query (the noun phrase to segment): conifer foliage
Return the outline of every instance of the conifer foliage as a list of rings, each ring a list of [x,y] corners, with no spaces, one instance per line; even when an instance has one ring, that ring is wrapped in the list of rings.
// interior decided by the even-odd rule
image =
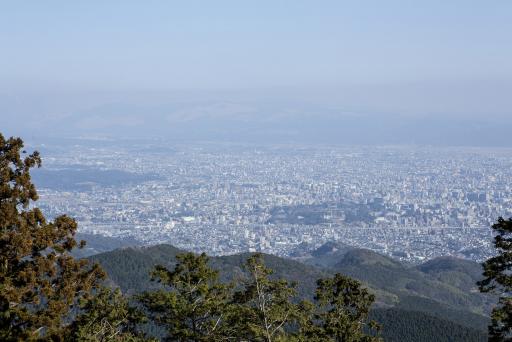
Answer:
[[[222,284],[218,282],[218,273],[209,267],[207,256],[188,253],[177,256],[177,263],[173,271],[158,265],[153,272],[153,279],[163,284],[164,288],[142,294],[139,298],[150,318],[167,330],[166,341],[198,342],[207,341],[249,341],[253,342],[294,341],[329,341],[367,342],[380,341],[373,331],[374,322],[367,323],[369,309],[375,298],[358,282],[338,274],[332,278],[318,280],[317,294],[315,304],[308,301],[298,301],[295,285],[283,279],[272,279],[272,270],[266,267],[261,254],[256,254],[249,257],[246,262],[244,278],[233,284]]]
[[[148,292],[139,296],[139,300],[147,310],[148,316],[158,324],[166,328],[168,334],[166,340],[171,341],[212,341],[221,340],[223,336],[228,335],[229,328],[225,323],[225,317],[227,313],[228,293],[228,285],[221,284],[218,279],[218,272],[208,266],[208,258],[205,254],[197,255],[190,253],[177,255],[177,265],[172,271],[162,266],[156,266],[151,278],[162,284],[165,288],[152,292]]]
[[[231,325],[237,327],[236,331],[241,339],[251,341],[263,341],[268,342],[285,340],[288,335],[293,336],[293,326],[298,320],[300,315],[299,306],[294,303],[296,294],[295,285],[283,279],[270,279],[273,271],[265,266],[261,254],[256,254],[248,258],[245,266],[246,278],[241,282],[242,288],[234,294],[234,306],[235,314],[230,316],[237,318]]]
[[[367,289],[361,287],[359,282],[337,273],[333,278],[317,280],[318,285],[315,298],[319,304],[320,308],[320,312],[315,315],[315,320],[319,322],[321,329],[320,335],[323,335],[328,340],[339,342],[374,341],[378,341],[378,338],[364,333],[364,329],[374,332],[378,331],[378,326],[376,322],[372,321],[368,322],[368,316],[370,307],[374,300],[374,295],[370,294]]]
[[[92,296],[82,299],[80,305],[80,312],[74,320],[70,327],[70,335],[72,340],[87,342],[117,342],[119,341],[132,342],[151,341],[144,338],[137,328],[139,324],[146,323],[147,319],[140,310],[130,305],[128,299],[124,297],[119,289],[113,289],[106,287],[102,287]]]
[[[74,220],[64,215],[56,218],[51,222],[47,221],[42,212],[31,204],[39,198],[30,177],[30,168],[41,166],[41,158],[37,152],[27,155],[23,148],[23,141],[18,138],[5,139],[0,133],[0,341],[49,339],[62,340],[66,334],[67,328],[66,322],[70,317],[79,299],[87,297],[103,277],[103,273],[98,266],[88,266],[86,260],[75,260],[68,252],[77,245],[74,237],[78,225]]]
[[[478,283],[481,292],[493,292],[499,295],[498,304],[493,310],[491,316],[491,324],[489,327],[489,341],[508,341],[512,340],[512,218],[506,219],[500,217],[492,227],[496,235],[494,239],[494,245],[498,254],[483,263],[483,274],[485,278]]]

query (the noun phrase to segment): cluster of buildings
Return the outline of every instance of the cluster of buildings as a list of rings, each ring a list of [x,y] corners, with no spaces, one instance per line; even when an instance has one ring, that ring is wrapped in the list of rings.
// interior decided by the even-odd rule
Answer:
[[[114,237],[132,237],[145,244],[168,243],[187,249],[215,254],[226,254],[244,251],[261,251],[282,255],[297,253],[297,249],[315,248],[327,241],[335,240],[354,246],[369,248],[404,260],[419,261],[441,255],[452,255],[481,260],[491,254],[492,224],[499,216],[512,216],[512,150],[496,149],[418,147],[333,147],[261,146],[206,144],[162,146],[163,142],[111,143],[76,143],[66,149],[53,150],[49,145],[43,159],[46,170],[67,170],[72,178],[77,166],[107,170],[114,169],[142,175],[152,175],[147,181],[127,182],[110,186],[103,181],[101,187],[88,179],[89,188],[84,189],[80,179],[80,173],[76,173],[77,189],[41,188],[39,206],[50,216],[66,213],[76,218],[82,232]]]

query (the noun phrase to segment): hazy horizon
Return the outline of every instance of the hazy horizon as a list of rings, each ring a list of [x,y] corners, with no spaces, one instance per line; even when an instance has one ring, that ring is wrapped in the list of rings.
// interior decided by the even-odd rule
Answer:
[[[0,15],[0,41],[3,47],[0,71],[0,116],[3,133],[8,135],[64,137],[75,136],[142,137],[170,137],[180,140],[200,140],[326,143],[413,144],[488,146],[512,146],[507,134],[512,128],[512,47],[508,33],[512,31],[512,3],[505,1],[483,3],[475,1],[431,2],[423,4],[398,1],[259,2],[255,4],[242,4],[234,1],[177,3],[158,1],[142,4],[93,1],[81,4],[57,1],[4,4]]]

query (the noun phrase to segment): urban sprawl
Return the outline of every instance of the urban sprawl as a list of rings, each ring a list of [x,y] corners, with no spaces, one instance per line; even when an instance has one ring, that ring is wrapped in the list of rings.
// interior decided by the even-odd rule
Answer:
[[[261,251],[283,256],[295,255],[318,247],[327,241],[336,241],[351,246],[368,248],[404,260],[416,262],[442,255],[451,255],[480,261],[490,256],[492,233],[490,227],[499,216],[512,216],[512,150],[504,149],[422,147],[328,146],[313,147],[210,144],[179,145],[163,142],[101,141],[75,140],[64,148],[49,144],[34,147],[43,150],[43,169],[34,172],[40,195],[38,205],[50,216],[66,213],[77,219],[80,232],[118,238],[132,238],[143,244],[169,243],[184,249],[218,255],[249,251]]]

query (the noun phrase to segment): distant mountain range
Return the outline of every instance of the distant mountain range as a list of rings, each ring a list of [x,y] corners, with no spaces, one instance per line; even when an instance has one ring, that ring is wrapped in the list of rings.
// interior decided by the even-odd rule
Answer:
[[[244,143],[286,143],[372,145],[412,144],[446,146],[489,146],[512,147],[508,134],[512,126],[510,118],[491,121],[487,118],[477,119],[468,116],[420,115],[394,114],[388,111],[378,112],[373,110],[355,111],[341,106],[313,103],[305,101],[261,100],[231,100],[163,101],[154,103],[121,101],[104,103],[89,107],[68,111],[58,114],[48,109],[46,114],[34,109],[22,115],[14,115],[21,109],[6,107],[3,112],[7,119],[3,126],[4,134],[38,138],[55,137],[102,137],[139,139],[144,138],[162,138],[174,141],[222,141]]]
[[[350,276],[363,282],[375,293],[377,299],[371,315],[383,325],[382,336],[388,341],[486,341],[486,328],[489,322],[488,314],[494,298],[478,293],[475,283],[481,276],[481,267],[478,263],[454,258],[437,258],[417,266],[404,265],[386,256],[364,249],[355,249],[345,245],[336,243],[327,243],[321,247],[298,257],[294,260],[264,254],[265,263],[274,270],[274,276],[297,282],[299,295],[303,298],[311,298],[316,287],[316,279],[327,277],[337,272]],[[133,294],[159,286],[150,281],[149,273],[154,265],[161,264],[170,267],[174,265],[176,255],[184,251],[170,245],[157,245],[149,247],[128,247],[88,257],[91,261],[100,263],[109,275],[109,279],[114,286],[119,286],[125,293]],[[211,265],[220,271],[221,279],[225,282],[237,277],[241,272],[241,267],[250,254],[245,253],[228,256],[211,257]]]

